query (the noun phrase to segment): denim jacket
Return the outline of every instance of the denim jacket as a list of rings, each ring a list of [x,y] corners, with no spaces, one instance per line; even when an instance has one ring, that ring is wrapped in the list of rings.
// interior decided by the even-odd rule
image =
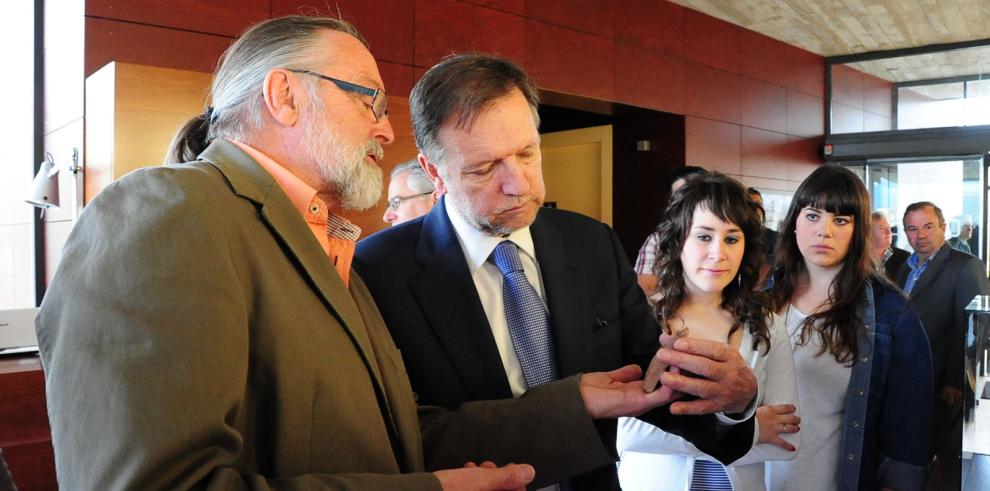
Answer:
[[[899,490],[924,489],[933,398],[931,352],[926,334],[914,309],[898,290],[890,285],[873,280],[867,283],[865,299],[860,305],[860,318],[865,321],[866,328],[858,339],[859,352],[852,368],[845,406],[839,469],[839,490],[874,490],[882,486]]]

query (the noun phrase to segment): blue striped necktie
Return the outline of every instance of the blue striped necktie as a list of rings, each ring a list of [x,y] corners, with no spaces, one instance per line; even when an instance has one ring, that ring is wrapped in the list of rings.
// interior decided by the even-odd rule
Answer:
[[[503,275],[502,292],[506,317],[515,352],[520,363],[528,388],[534,387],[558,378],[553,345],[549,329],[549,315],[541,298],[526,276],[519,256],[517,247],[512,241],[504,240],[497,245],[489,258]]]
[[[732,491],[732,487],[724,467],[720,463],[707,460],[696,459],[694,463],[690,491]]]

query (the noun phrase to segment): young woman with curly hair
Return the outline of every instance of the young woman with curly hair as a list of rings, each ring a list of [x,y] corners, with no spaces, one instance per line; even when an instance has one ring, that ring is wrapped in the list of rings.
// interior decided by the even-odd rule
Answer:
[[[652,296],[658,318],[665,332],[720,341],[735,347],[750,364],[759,382],[758,404],[767,406],[774,411],[758,421],[758,442],[748,454],[727,468],[686,441],[635,419],[620,419],[617,445],[620,455],[619,475],[623,490],[764,489],[764,460],[790,458],[796,450],[800,420],[795,413],[796,393],[793,359],[786,331],[774,315],[759,283],[762,263],[762,225],[756,211],[756,204],[738,181],[715,172],[690,177],[684,186],[675,192],[658,228],[658,250],[654,270],[660,282]],[[784,438],[780,437],[781,430],[788,430]]]

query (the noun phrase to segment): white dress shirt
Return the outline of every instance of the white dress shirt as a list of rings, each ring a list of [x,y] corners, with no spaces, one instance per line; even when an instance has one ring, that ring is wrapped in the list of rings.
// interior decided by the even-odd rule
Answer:
[[[502,293],[503,276],[495,264],[487,260],[496,246],[504,240],[509,240],[516,244],[526,277],[536,290],[546,307],[546,300],[539,267],[535,254],[535,246],[528,226],[517,230],[505,237],[490,236],[470,225],[455,207],[447,205],[446,209],[460,245],[492,331],[513,396],[518,397],[526,391],[527,387],[522,369],[515,352],[506,318]]]

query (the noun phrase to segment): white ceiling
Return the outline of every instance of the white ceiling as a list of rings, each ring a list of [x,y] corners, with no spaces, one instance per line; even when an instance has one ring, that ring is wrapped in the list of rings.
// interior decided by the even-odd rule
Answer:
[[[842,55],[984,39],[990,38],[990,0],[672,0],[678,4],[696,10],[824,56]],[[975,48],[950,53],[910,57],[857,64],[856,68],[892,81],[902,81],[990,73],[990,48]]]

